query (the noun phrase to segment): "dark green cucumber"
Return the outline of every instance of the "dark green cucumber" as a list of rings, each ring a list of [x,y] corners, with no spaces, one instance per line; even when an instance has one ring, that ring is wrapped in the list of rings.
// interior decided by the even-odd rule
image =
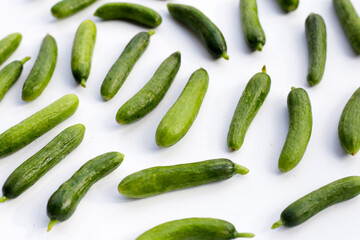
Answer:
[[[98,0],[63,0],[54,5],[51,9],[51,12],[54,17],[60,19],[65,18],[74,14],[84,9],[90,5],[97,1]]]
[[[340,179],[322,187],[314,191],[299,199],[287,207],[281,214],[281,219],[277,222],[273,224],[272,229],[277,228],[281,226],[292,227],[296,226],[304,222],[319,212],[337,203],[345,201],[353,198],[360,194],[360,176],[351,176]]]
[[[189,27],[199,36],[202,41],[206,46],[208,51],[216,58],[220,58],[221,57],[227,60],[229,59],[227,52],[227,46],[223,35],[216,25],[199,10],[191,6],[186,5],[169,3],[167,4],[170,14],[177,20],[183,23]]]
[[[0,65],[9,58],[12,54],[18,47],[22,39],[22,35],[19,33],[13,33],[0,40]]]
[[[32,115],[24,120],[1,134],[0,135],[0,157],[4,157],[13,153],[25,146],[48,131],[68,118],[75,112],[79,104],[79,100],[77,96],[73,94],[69,94],[64,96],[48,106],[37,112]]]
[[[294,11],[298,8],[299,2],[299,0],[278,0],[278,2],[281,7],[286,13]]]
[[[261,51],[266,42],[266,37],[262,27],[259,20],[256,0],[240,0],[240,10],[242,30],[244,35],[245,41],[248,47],[253,51],[257,50]]]
[[[71,65],[72,73],[75,79],[81,86],[86,87],[86,82],[89,76],[91,67],[93,52],[95,44],[97,31],[96,26],[91,20],[86,20],[82,22],[77,30],[74,41],[72,51]]]
[[[22,91],[22,99],[25,101],[31,101],[37,98],[41,94],[48,84],[53,74],[56,65],[57,59],[57,52],[58,54],[57,45],[55,40],[52,36],[48,35],[43,39],[41,46],[40,51],[37,58],[35,63],[29,75],[24,83]]]
[[[317,85],[321,80],[323,76],[325,68],[327,49],[327,38],[326,27],[325,23],[323,19],[320,15],[312,13],[308,17],[305,24],[307,41],[309,56],[309,66],[308,71],[307,80],[310,86]]]
[[[271,82],[270,76],[266,74],[266,70],[265,65],[262,73],[258,73],[251,78],[246,87],[241,97],[234,113],[232,121],[229,130],[227,139],[227,143],[230,150],[234,151],[239,150],[242,145],[248,129],[250,125],[266,98],[270,90]]]
[[[171,55],[162,63],[148,83],[136,94],[123,105],[118,111],[116,117],[116,121],[120,124],[128,124],[133,122],[143,117],[154,109],[158,105],[165,95],[172,83],[180,67],[181,61],[181,56],[180,52],[176,52]]]
[[[119,90],[123,84],[136,63],[146,49],[150,42],[150,36],[155,33],[152,29],[148,32],[141,32],[136,35],[128,44],[125,48],[121,55],[114,64],[109,71],[101,86],[101,95],[104,100],[107,101],[114,97]]]
[[[228,159],[214,159],[205,161],[169,166],[155,167],[143,170],[132,174],[123,179],[118,186],[118,191],[123,195],[130,198],[144,198],[176,190],[202,185],[207,183],[219,181],[228,179],[237,174],[245,175],[250,171],[246,168],[234,163]]]
[[[129,3],[118,2],[114,3],[109,3],[105,4],[98,8],[94,14],[95,16],[99,17],[104,20],[114,20],[118,19],[121,20],[126,20],[151,28],[155,28],[161,24],[162,19],[159,13],[152,9],[139,4]]]
[[[168,147],[173,145],[179,141],[183,138],[190,128],[195,120],[199,111],[206,93],[208,86],[209,78],[208,73],[203,69],[201,68],[192,74],[189,80],[181,94],[177,100],[162,119],[156,131],[156,135],[155,137],[157,145],[161,147]]]
[[[17,197],[33,185],[43,176],[75,149],[79,146],[83,139],[85,131],[85,126],[81,124],[78,124],[67,128],[59,134],[43,148],[15,169],[13,173],[6,180],[2,188],[3,196],[0,200],[0,202],[4,202],[8,199],[13,199]]]
[[[255,235],[251,233],[238,233],[235,228],[234,225],[226,221],[220,219],[206,218],[189,218],[187,219],[182,219],[164,223],[153,228],[147,231],[137,238],[136,240],[188,240],[192,239],[201,240],[209,239],[216,240],[223,240],[239,238],[251,238]]]

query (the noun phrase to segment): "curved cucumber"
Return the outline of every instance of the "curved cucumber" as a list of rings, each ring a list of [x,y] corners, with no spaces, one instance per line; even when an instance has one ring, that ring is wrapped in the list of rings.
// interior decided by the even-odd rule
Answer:
[[[220,58],[221,57],[227,60],[229,59],[227,52],[227,46],[224,38],[222,33],[210,19],[205,16],[202,12],[195,8],[191,6],[186,5],[169,3],[167,4],[170,14],[177,20],[183,23],[189,27],[199,36],[202,41],[206,46],[208,51],[216,58]]]
[[[255,235],[251,233],[238,233],[235,228],[232,224],[226,221],[220,219],[206,218],[189,218],[187,219],[182,219],[164,223],[153,228],[147,231],[137,238],[136,240],[165,240],[163,239],[172,240],[197,239],[197,240],[214,239],[219,239],[223,240],[239,238],[251,238]]]
[[[174,104],[169,110],[163,118],[160,123],[156,131],[156,136],[155,136],[157,145],[161,147],[168,147],[178,142],[188,131],[194,122],[199,111],[206,93],[208,85],[209,79],[208,73],[202,68],[193,73],[185,87],[180,96]]]
[[[162,63],[148,83],[135,95],[122,106],[118,111],[116,117],[116,121],[120,124],[128,124],[133,122],[143,117],[154,109],[158,105],[165,95],[172,83],[180,67],[181,60],[181,56],[180,52],[176,52],[171,55]]]
[[[291,170],[299,163],[302,158],[304,154],[310,138],[312,130],[312,116],[311,105],[310,100],[307,93],[304,89],[300,88],[292,88],[288,96],[288,107],[290,120],[289,125],[289,129],[287,137],[280,156],[278,165],[279,169],[283,172],[287,172]]]
[[[227,159],[213,159],[199,162],[170,166],[149,168],[132,174],[123,179],[118,186],[118,191],[123,195],[130,198],[144,198],[176,190],[202,185],[208,183],[229,179],[236,174],[246,175],[250,170],[242,166],[238,165]]]
[[[51,9],[51,12],[54,17],[60,19],[65,18],[74,14],[82,10],[97,1],[98,0],[63,0],[54,5]]]
[[[37,98],[41,94],[48,84],[53,74],[56,65],[57,59],[57,45],[55,40],[51,35],[47,35],[42,42],[41,48],[35,63],[29,75],[24,83],[22,91],[22,99],[25,101],[31,101]]]
[[[19,33],[13,33],[0,40],[0,65],[8,59],[18,47],[22,39],[22,35]]]
[[[93,51],[94,49],[96,38],[96,26],[91,20],[86,20],[82,22],[77,30],[74,41],[72,51],[71,65],[72,73],[75,79],[81,86],[86,87],[85,83],[89,76],[91,67]]]
[[[37,112],[11,128],[1,134],[0,135],[0,157],[4,157],[13,153],[25,146],[48,131],[68,118],[75,112],[79,104],[79,100],[77,96],[73,94],[69,94],[64,96],[58,100],[48,106]]]
[[[50,219],[50,222],[47,230],[50,231],[54,224],[60,221],[64,221],[71,217],[71,216],[75,211],[78,204],[93,184],[95,183],[112,172],[122,163],[124,155],[117,152],[110,152],[101,155],[90,160],[83,165],[69,180],[62,184],[54,194],[50,198],[47,205],[47,214]]]
[[[281,219],[277,222],[273,224],[272,229],[274,229],[281,226],[292,227],[296,226],[304,222],[319,212],[337,203],[345,201],[355,197],[360,193],[360,176],[351,176],[340,179],[322,187],[314,191],[299,199],[286,208],[281,214]]]
[[[228,147],[233,151],[239,150],[242,145],[247,131],[250,125],[266,98],[270,90],[271,82],[270,76],[266,74],[266,70],[265,65],[262,73],[258,73],[250,79],[240,99],[235,111],[229,130],[227,140]]]
[[[123,84],[137,61],[145,51],[150,41],[150,36],[155,33],[152,29],[148,32],[141,32],[136,35],[128,44],[125,48],[121,55],[114,64],[111,68],[103,82],[101,88],[101,96],[105,101],[109,100],[114,97],[119,90]]]
[[[95,16],[99,17],[104,20],[114,20],[118,19],[122,20],[126,20],[151,28],[155,28],[161,24],[162,20],[161,16],[156,11],[152,9],[138,4],[117,2],[118,3],[109,3],[105,4],[98,8],[94,14]]]
[[[298,8],[299,2],[299,0],[278,0],[278,2],[281,7],[286,13],[294,11]]]

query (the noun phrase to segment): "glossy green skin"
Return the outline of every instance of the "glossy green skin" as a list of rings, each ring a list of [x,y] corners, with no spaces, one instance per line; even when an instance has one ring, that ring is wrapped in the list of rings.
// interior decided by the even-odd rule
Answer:
[[[258,73],[251,78],[246,87],[241,97],[234,113],[232,121],[229,130],[227,139],[227,143],[230,150],[235,151],[239,150],[243,144],[246,133],[249,127],[256,115],[266,98],[270,90],[271,80],[269,76],[265,73]]]
[[[162,19],[159,13],[152,9],[138,4],[128,3],[123,3],[118,2],[114,3],[108,3],[103,5],[97,9],[94,15],[103,19],[104,20],[115,20],[117,19],[122,20],[126,20],[151,28],[155,28],[161,24]]]
[[[22,91],[22,99],[25,101],[31,101],[36,99],[44,90],[50,81],[54,71],[56,65],[58,52],[57,45],[55,40],[52,36],[48,35],[43,39],[41,46],[40,51],[37,58],[35,63],[29,75],[24,83]]]
[[[224,57],[225,58],[229,57],[225,57],[227,50],[227,46],[223,35],[213,22],[197,9],[191,6],[179,4],[174,4],[170,3],[167,4],[170,14],[177,20],[183,23],[189,27],[199,36],[201,40],[205,45],[210,54],[211,54],[216,58]]]
[[[136,94],[123,105],[118,111],[116,117],[116,121],[120,124],[128,124],[140,119],[146,115],[154,109],[158,105],[165,95],[172,83],[180,67],[181,61],[181,56],[180,52],[176,52],[171,55],[162,63],[148,83]]]
[[[122,163],[123,159],[123,154],[116,152],[110,152],[101,155],[92,159],[87,162],[67,181],[61,185],[58,189],[50,198],[47,205],[47,213],[48,217],[52,220],[64,221],[71,217],[71,216],[75,211],[77,206],[92,185],[115,170]]]
[[[101,88],[101,95],[104,100],[107,101],[114,97],[124,83],[135,64],[144,52],[149,44],[150,42],[150,34],[146,32],[140,32],[131,40],[125,48],[121,55],[114,64],[111,68],[103,82]]]
[[[294,11],[298,8],[299,2],[299,0],[278,0],[278,2],[281,7],[286,13]]]
[[[352,47],[356,54],[360,54],[360,19],[357,13],[350,0],[333,0],[333,4],[339,20],[350,43]]]
[[[12,54],[18,47],[22,39],[22,35],[19,33],[13,33],[0,40],[0,65],[9,58]]]
[[[163,118],[160,123],[157,129],[155,138],[158,146],[163,147],[168,147],[173,145],[183,138],[190,128],[195,120],[198,113],[202,104],[204,98],[208,87],[209,77],[206,71],[201,68],[193,73],[185,87],[180,96],[174,104],[169,110]]]
[[[83,139],[85,131],[85,126],[81,124],[78,124],[67,128],[63,131],[39,151],[23,163],[8,177],[3,186],[2,191],[4,196],[9,199],[12,199],[17,197],[33,185],[43,176],[75,149],[79,146]]]
[[[4,157],[13,153],[25,146],[48,131],[68,118],[75,112],[79,104],[79,100],[77,96],[73,94],[69,94],[64,96],[58,100],[27,118],[24,120],[1,134],[0,135],[0,157]]]
[[[307,80],[310,86],[317,85],[321,80],[323,76],[325,68],[327,49],[327,36],[325,23],[323,19],[320,15],[311,13],[308,17],[305,24],[307,41],[309,56],[309,66],[308,71]]]
[[[91,67],[93,52],[95,44],[97,32],[96,26],[91,20],[86,20],[82,22],[77,30],[73,44],[71,60],[71,65],[72,73],[76,81],[84,87],[86,87],[85,83],[89,76]]]
[[[97,1],[98,0],[63,0],[54,5],[51,9],[51,12],[54,17],[60,19],[65,18],[74,14],[82,10]]]
[[[279,169],[283,172],[287,172],[293,169],[299,163],[302,158],[304,154],[310,138],[312,130],[312,116],[311,105],[310,100],[307,93],[304,89],[300,88],[293,88],[289,94],[287,102],[288,102],[289,117],[290,117],[288,134],[280,156],[278,165]]]
[[[248,47],[253,51],[257,50],[261,51],[266,42],[265,34],[259,20],[256,0],[240,0],[240,10],[242,30],[244,35],[245,41]]]

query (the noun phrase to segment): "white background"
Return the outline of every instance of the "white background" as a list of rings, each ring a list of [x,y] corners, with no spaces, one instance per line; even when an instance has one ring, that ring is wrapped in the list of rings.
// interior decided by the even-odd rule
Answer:
[[[360,197],[327,209],[300,226],[293,228],[270,229],[271,225],[278,220],[282,210],[298,198],[323,185],[346,176],[359,174],[360,166],[359,158],[346,155],[339,143],[337,132],[338,121],[345,104],[360,84],[359,71],[360,60],[352,51],[337,19],[331,0],[301,1],[298,10],[290,14],[284,14],[275,0],[258,0],[260,20],[266,34],[267,42],[262,52],[250,52],[244,42],[240,24],[238,0],[191,0],[173,1],[197,6],[222,30],[227,42],[230,61],[213,59],[196,36],[173,20],[166,9],[166,1],[142,0],[133,1],[153,8],[163,16],[163,23],[157,28],[149,46],[118,93],[111,101],[105,102],[100,97],[99,89],[107,72],[132,37],[137,33],[146,29],[129,23],[117,21],[103,22],[91,15],[98,7],[107,1],[99,1],[78,14],[63,20],[55,20],[50,13],[50,8],[57,0],[3,0],[0,4],[1,39],[12,32],[22,32],[23,40],[19,48],[6,63],[29,55],[33,59],[26,64],[21,78],[11,89],[0,104],[0,133],[64,95],[72,92],[80,97],[80,107],[73,116],[18,152],[0,160],[0,186],[12,171],[41,148],[66,127],[81,122],[87,127],[84,142],[73,152],[32,187],[19,197],[0,205],[0,239],[114,239],[131,240],[150,228],[167,221],[191,217],[210,217],[224,219],[234,224],[239,232],[245,231],[254,232],[258,240],[357,239],[360,233]],[[129,200],[117,193],[117,185],[126,175],[152,166],[177,164],[205,160],[220,157],[228,158],[249,168],[251,172],[245,176],[236,176],[226,181],[169,193],[141,200]],[[47,223],[46,204],[50,195],[86,161],[107,151],[119,151],[125,154],[124,162],[116,171],[93,186],[81,202],[73,216],[65,222],[55,225],[51,232],[46,232]],[[156,147],[154,136],[158,123],[180,94],[192,72],[201,67],[206,68],[210,77],[209,88],[198,116],[190,131],[178,144],[166,149]],[[309,94],[312,104],[314,122],[311,140],[301,163],[291,172],[282,175],[277,168],[277,161],[288,130],[288,116],[286,98],[292,86],[305,88]],[[119,107],[141,88],[149,79],[163,60],[178,49],[182,54],[182,66],[173,84],[161,104],[145,118],[128,126],[119,126],[115,120],[115,115]],[[269,95],[249,129],[244,144],[238,152],[228,152],[226,142],[227,132],[235,107],[248,80],[266,64],[272,83]],[[37,56],[42,39],[49,32],[57,40],[59,51],[58,61],[53,78],[41,96],[29,104],[21,100],[21,88]],[[318,86],[310,88],[306,81],[308,58],[304,27],[305,19],[312,11],[324,16],[328,32],[328,54],[326,70],[323,80]],[[74,34],[79,24],[86,19],[94,20],[99,30],[93,60],[93,68],[85,89],[77,85],[72,76],[70,68],[70,55]],[[360,12],[360,2],[354,1],[356,9]]]

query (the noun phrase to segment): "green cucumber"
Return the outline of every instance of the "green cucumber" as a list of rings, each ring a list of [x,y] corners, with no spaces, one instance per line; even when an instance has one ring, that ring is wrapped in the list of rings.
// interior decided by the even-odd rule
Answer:
[[[114,20],[118,19],[122,20],[126,20],[151,28],[155,28],[161,24],[162,19],[159,13],[152,9],[138,4],[130,3],[117,2],[115,3],[108,3],[103,5],[98,8],[94,14],[95,16],[99,17],[104,20]]]
[[[37,112],[32,115],[24,120],[1,134],[0,135],[0,158],[11,154],[22,148],[68,118],[75,112],[79,104],[79,100],[77,96],[73,94],[69,94],[64,96],[48,106]]]
[[[299,2],[299,0],[277,0],[282,9],[287,13],[290,12],[294,11],[298,8]]]
[[[84,20],[80,25],[77,30],[74,41],[72,51],[71,61],[71,65],[72,73],[75,79],[81,86],[86,87],[86,82],[89,76],[91,67],[93,51],[94,49],[96,38],[96,26],[93,22],[89,20]]]
[[[176,4],[171,3],[167,4],[170,14],[177,20],[183,23],[193,30],[198,36],[205,45],[209,53],[216,58],[220,58],[221,57],[227,60],[229,59],[227,52],[227,46],[224,38],[221,32],[214,23],[199,10],[191,6],[180,4]]]
[[[116,117],[116,121],[120,124],[128,124],[133,122],[143,117],[154,109],[158,105],[165,95],[172,83],[180,67],[181,60],[181,56],[180,52],[176,52],[171,55],[162,63],[148,83],[136,94],[123,105],[118,111]]]
[[[19,33],[13,33],[0,40],[0,65],[8,59],[18,47],[19,46],[22,39],[22,35]]]
[[[189,239],[203,240],[207,239],[218,240],[223,240],[239,238],[251,238],[255,235],[251,233],[238,233],[235,228],[234,225],[226,221],[220,219],[206,218],[189,218],[187,219],[182,219],[164,223],[153,228],[147,231],[137,238],[135,240],[185,240]]]
[[[50,219],[50,222],[47,230],[50,231],[54,224],[60,221],[64,221],[71,217],[75,211],[79,203],[88,191],[92,185],[115,170],[122,163],[124,155],[118,152],[109,152],[96,157],[90,160],[83,165],[71,178],[61,185],[58,189],[50,198],[47,205],[47,214]]]
[[[17,197],[33,185],[44,175],[49,171],[69,154],[79,146],[83,139],[85,131],[85,126],[81,124],[78,124],[67,128],[59,134],[43,148],[15,169],[13,173],[6,180],[2,188],[3,196],[0,200],[0,202],[4,202],[8,199],[13,199]]]
[[[227,143],[230,150],[235,151],[239,150],[242,145],[248,129],[250,125],[266,98],[270,90],[271,82],[270,76],[266,74],[266,70],[265,65],[262,73],[258,73],[251,78],[243,92],[235,111],[233,117],[229,130],[227,139]]]
[[[288,134],[280,156],[278,165],[279,169],[283,172],[287,172],[291,170],[298,165],[302,158],[304,154],[311,136],[312,128],[312,114],[311,105],[309,97],[307,93],[304,89],[300,88],[292,88],[288,96],[287,100],[290,120]]]
[[[190,128],[195,120],[199,111],[206,93],[208,86],[209,78],[208,73],[203,69],[201,68],[192,74],[189,80],[181,94],[177,100],[162,119],[156,131],[156,135],[155,137],[157,145],[161,147],[168,147],[173,145],[179,141],[183,138]]]
[[[104,100],[107,101],[113,98],[119,90],[127,78],[136,63],[146,49],[150,42],[150,36],[156,33],[152,30],[146,32],[140,32],[134,37],[132,39],[125,48],[121,55],[113,65],[109,71],[101,86],[101,95]]]
[[[54,71],[56,65],[57,59],[57,55],[58,51],[57,46],[55,39],[52,36],[48,35],[43,39],[41,46],[38,56],[34,65],[29,75],[24,83],[22,91],[22,99],[25,101],[31,101],[36,99],[44,90],[50,81]]]
[[[92,4],[98,0],[63,0],[54,5],[51,9],[51,12],[54,17],[60,19],[65,18],[74,14],[84,9]]]
[[[277,228],[281,226],[292,227],[296,226],[304,222],[319,212],[337,203],[345,201],[353,198],[360,194],[360,176],[351,176],[340,179],[322,187],[314,191],[299,199],[290,205],[281,213],[281,217],[279,221],[273,224],[272,229]]]
[[[132,174],[123,179],[118,186],[118,191],[123,195],[129,198],[144,198],[176,190],[202,185],[208,183],[229,179],[236,174],[246,175],[249,171],[247,168],[234,163],[228,159],[213,159],[199,162],[169,166],[165,166],[149,168]]]

